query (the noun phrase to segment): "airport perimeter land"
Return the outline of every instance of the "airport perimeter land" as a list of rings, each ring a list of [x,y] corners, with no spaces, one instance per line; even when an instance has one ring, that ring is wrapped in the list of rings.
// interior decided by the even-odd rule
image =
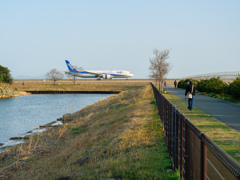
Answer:
[[[118,92],[141,87],[150,84],[150,82],[155,83],[155,81],[151,79],[114,79],[110,80],[82,79],[76,79],[74,85],[74,81],[71,79],[63,79],[58,81],[54,85],[52,80],[44,79],[15,79],[11,87],[14,89],[17,96],[30,94],[25,91],[55,91],[56,93],[62,91],[79,91],[77,92],[83,91],[96,92],[100,91],[104,92],[105,91],[109,91]],[[176,79],[168,79],[166,84],[173,85],[174,80]]]
[[[15,92],[22,91],[122,91],[127,90],[131,88],[136,88],[141,87],[150,83],[151,81],[152,80],[145,79],[141,80],[129,79],[128,80],[124,79],[117,79],[107,80],[85,79],[76,79],[75,84],[74,84],[73,80],[67,79],[60,80],[55,83],[57,84],[53,84],[53,81],[49,80],[38,79],[36,80],[29,80],[23,79],[25,80],[14,80],[12,87],[16,90],[18,90]]]
[[[18,90],[58,90],[72,90],[81,91],[89,90],[93,91],[95,90],[104,91],[109,91],[113,90],[120,91],[127,90],[132,87],[134,87],[146,85],[150,83],[150,82],[154,83],[156,81],[152,79],[114,79],[110,80],[82,79],[76,79],[75,83],[75,85],[73,80],[71,79],[64,79],[57,81],[55,85],[54,85],[52,80],[46,79],[14,79],[12,87],[17,89]],[[175,79],[168,79],[166,81],[168,85],[172,84],[172,86]]]

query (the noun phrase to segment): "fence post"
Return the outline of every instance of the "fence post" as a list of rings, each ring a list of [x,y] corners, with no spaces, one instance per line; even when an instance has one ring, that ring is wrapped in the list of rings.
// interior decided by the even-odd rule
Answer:
[[[184,162],[184,170],[183,174],[184,173],[183,175],[184,179],[188,179],[188,171],[189,173],[188,168],[188,157],[189,159],[188,154],[188,139],[189,141],[187,131],[188,131],[188,127],[185,121],[188,119],[185,119],[184,123],[184,127],[183,131],[184,129],[184,135],[183,133],[184,139],[184,145],[183,143],[184,147],[184,154],[183,152],[184,156],[184,160],[183,158]]]
[[[174,165],[177,170],[178,166],[178,126],[177,111],[175,106],[174,108],[174,125],[175,129],[174,127],[175,133],[174,131],[175,136],[174,143]]]
[[[171,146],[171,150],[172,162],[174,170],[175,168],[175,117],[174,112],[175,114],[174,109],[173,107],[172,109],[172,113],[171,111],[172,117],[171,115],[172,119],[171,117],[172,124],[172,128],[171,132],[172,131]]]
[[[201,157],[200,161],[201,165],[200,163],[200,170],[201,180],[205,180],[206,178],[205,179],[205,174],[207,174],[207,161],[205,157],[207,157],[207,150],[206,146],[203,141],[202,138],[205,138],[203,137],[204,133],[202,131],[199,136],[200,140],[201,140],[200,143],[201,143],[200,146],[200,159]]]
[[[172,122],[173,118],[173,111],[172,106],[173,105],[169,104],[169,120],[168,118],[169,124],[169,138],[170,136],[169,141],[169,146],[171,149],[172,155],[173,157],[173,149],[172,142],[174,137],[173,136],[173,130],[172,132],[173,128],[173,120]]]
[[[172,158],[173,168],[174,170],[178,168],[177,162],[178,158],[177,152],[178,154],[177,147],[178,140],[177,136],[178,138],[177,124],[176,111],[176,107],[172,106],[172,144],[171,142],[172,149],[171,154],[172,152]]]
[[[166,103],[166,125],[167,131],[166,129],[167,133],[167,142],[168,150],[171,154],[171,148],[170,150],[171,146],[170,140],[171,138],[170,133],[171,129],[169,129],[170,125],[170,119],[171,121],[170,116],[169,111],[170,113],[169,105],[170,104]]]
[[[166,128],[165,130],[166,126],[166,121],[165,123],[166,115],[166,107],[165,109],[166,105],[166,104],[165,100],[164,102],[162,98],[163,104],[162,102],[163,106],[162,112],[163,116],[162,118],[163,126],[163,130],[165,137],[166,135]]]
[[[183,154],[182,147],[183,149],[182,143],[183,145],[183,121],[181,117],[179,121],[178,138],[179,136],[178,141],[178,155],[179,153],[178,162],[180,170],[180,178],[184,177],[183,176],[182,171],[183,162],[182,158]]]

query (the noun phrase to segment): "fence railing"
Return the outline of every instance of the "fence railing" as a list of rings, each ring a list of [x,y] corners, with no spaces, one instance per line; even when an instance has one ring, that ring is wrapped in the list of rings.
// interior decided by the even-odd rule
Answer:
[[[152,86],[158,109],[159,115],[163,125],[163,130],[167,146],[172,160],[172,164],[174,169],[179,169],[181,179],[191,179],[195,180],[200,179],[214,179],[212,180],[221,179],[240,179],[240,165],[218,146],[209,138],[194,125],[181,113],[160,93],[156,87],[152,83]]]

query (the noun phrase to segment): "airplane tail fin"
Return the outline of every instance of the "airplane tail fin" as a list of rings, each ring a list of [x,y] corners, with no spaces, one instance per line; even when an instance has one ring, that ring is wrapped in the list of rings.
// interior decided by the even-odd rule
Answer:
[[[68,68],[71,73],[76,73],[79,71],[67,60],[65,60],[66,63]]]

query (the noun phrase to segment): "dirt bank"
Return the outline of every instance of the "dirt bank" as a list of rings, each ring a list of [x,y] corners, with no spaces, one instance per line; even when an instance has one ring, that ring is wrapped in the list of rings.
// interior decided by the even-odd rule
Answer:
[[[13,97],[15,96],[14,90],[11,88],[9,84],[4,83],[0,83],[0,98],[4,98]]]

